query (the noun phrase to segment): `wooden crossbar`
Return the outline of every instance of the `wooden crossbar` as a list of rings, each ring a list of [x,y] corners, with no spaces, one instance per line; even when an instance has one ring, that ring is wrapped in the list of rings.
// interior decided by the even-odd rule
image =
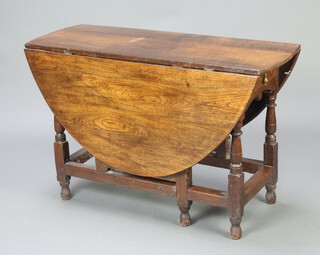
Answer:
[[[265,166],[260,168],[250,179],[245,182],[244,187],[244,202],[246,203],[249,201],[271,180],[273,168],[268,166]]]
[[[221,168],[229,169],[230,165],[230,159],[226,159],[220,158],[213,156],[208,155],[207,157],[206,157],[197,164],[201,164]],[[243,172],[251,173],[253,174],[257,172],[262,166],[263,165],[263,161],[252,159],[247,158],[243,158],[242,160]]]
[[[64,166],[65,174],[71,176],[105,183],[130,188],[151,192],[163,195],[174,196],[176,195],[175,183],[168,181],[129,175],[119,171],[116,172],[112,171],[105,172],[97,171],[95,167],[74,162],[67,162]]]
[[[76,162],[79,163],[84,163],[89,160],[89,159],[93,157],[93,155],[91,154],[83,148],[82,148],[70,155],[70,161]]]

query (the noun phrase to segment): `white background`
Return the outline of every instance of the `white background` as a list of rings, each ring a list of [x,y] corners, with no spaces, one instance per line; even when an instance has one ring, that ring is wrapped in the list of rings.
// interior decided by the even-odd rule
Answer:
[[[138,0],[130,1],[30,0],[26,1],[0,0],[0,153],[1,157],[0,174],[0,254],[211,254],[315,254],[320,253],[320,184],[319,150],[320,140],[319,66],[320,48],[319,32],[320,22],[320,2],[315,0],[294,1],[284,0],[216,1]],[[254,39],[298,43],[302,44],[302,51],[292,74],[279,95],[277,103],[279,154],[279,179],[277,191],[278,201],[274,206],[263,203],[264,189],[246,206],[242,226],[244,232],[242,240],[232,241],[228,236],[230,226],[226,210],[201,204],[194,203],[190,211],[194,224],[187,228],[180,227],[177,222],[179,212],[174,199],[74,178],[71,182],[71,188],[74,195],[70,201],[60,201],[58,183],[56,182],[52,144],[54,137],[52,114],[43,99],[34,81],[24,56],[24,43],[52,31],[76,24],[107,25]],[[243,140],[244,157],[262,158],[262,145],[264,141],[264,113],[244,128]],[[194,172],[194,183],[226,190],[227,171],[196,166]],[[69,137],[73,150],[80,147]]]

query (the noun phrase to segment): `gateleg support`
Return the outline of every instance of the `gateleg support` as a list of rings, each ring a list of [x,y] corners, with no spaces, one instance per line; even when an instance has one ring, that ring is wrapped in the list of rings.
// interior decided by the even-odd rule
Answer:
[[[230,159],[231,143],[231,139],[229,134],[223,141],[215,150],[215,156],[218,158],[226,159]]]
[[[243,117],[241,117],[234,128],[231,134],[232,136],[231,151],[230,168],[230,172],[228,178],[228,211],[230,219],[231,224],[230,235],[232,239],[236,240],[241,238],[242,234],[242,230],[240,226],[243,214],[244,204],[244,175],[242,169],[242,151],[241,138],[242,130],[241,132]]]
[[[192,169],[191,167],[189,168],[176,174],[176,195],[177,203],[181,213],[180,212],[179,223],[180,225],[185,227],[190,225],[191,224],[191,220],[189,212],[192,201],[188,199],[188,190],[192,184]]]
[[[275,100],[276,102],[276,94],[272,91],[267,91],[267,100],[266,104],[267,108],[266,121],[265,125],[266,135],[264,146],[264,166],[272,166],[272,177],[270,182],[266,184],[266,202],[269,204],[274,204],[276,201],[276,195],[275,191],[278,178],[278,145],[276,135],[276,114],[275,109],[276,105]]]
[[[57,175],[57,179],[60,184],[61,188],[61,198],[64,200],[69,200],[71,197],[71,192],[69,187],[70,181],[70,176],[67,176],[64,171],[64,164],[70,160],[69,145],[67,141],[66,140],[65,129],[62,125],[57,119],[58,118],[54,117],[54,128],[56,133],[55,137],[54,148],[55,160]]]

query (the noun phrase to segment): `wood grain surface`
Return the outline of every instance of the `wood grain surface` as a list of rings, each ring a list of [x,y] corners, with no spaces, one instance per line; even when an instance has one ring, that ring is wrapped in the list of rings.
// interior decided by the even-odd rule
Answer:
[[[254,76],[145,64],[123,61],[87,57],[33,50],[26,50],[27,58],[36,81],[46,101],[56,117],[76,140],[90,153],[112,167],[134,174],[144,176],[165,176],[179,172],[195,164],[206,156],[226,138],[247,106],[258,77]]]
[[[259,75],[279,67],[290,60],[300,49],[300,44],[283,43],[221,37],[146,30],[103,26],[79,25],[60,30],[56,32],[35,39],[26,44],[26,48],[39,49],[57,52],[65,52],[70,54],[132,61],[165,65],[178,66],[200,69],[213,69],[219,71],[248,74]]]

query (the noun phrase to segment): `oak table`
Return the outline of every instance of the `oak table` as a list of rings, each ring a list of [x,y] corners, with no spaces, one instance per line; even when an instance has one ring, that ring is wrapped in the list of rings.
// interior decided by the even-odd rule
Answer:
[[[265,186],[267,203],[272,204],[276,202],[277,154],[275,102],[277,94],[291,73],[300,52],[300,45],[199,35],[91,25],[79,25],[59,30],[26,43],[25,53],[33,75],[47,103],[54,114],[55,141],[54,146],[57,178],[60,183],[62,199],[67,200],[71,198],[69,186],[71,176],[142,190],[175,197],[181,213],[179,221],[182,226],[190,225],[189,209],[192,201],[228,208],[231,224],[230,234],[233,239],[240,239],[242,231],[240,226],[244,205]],[[266,106],[266,134],[263,160],[243,158],[240,138],[242,127],[260,114]],[[192,185],[192,168],[196,163],[230,169],[227,191]],[[83,148],[70,155],[65,133],[65,128]],[[85,164],[91,157],[95,157],[95,166]],[[244,183],[244,171],[253,175]]]

